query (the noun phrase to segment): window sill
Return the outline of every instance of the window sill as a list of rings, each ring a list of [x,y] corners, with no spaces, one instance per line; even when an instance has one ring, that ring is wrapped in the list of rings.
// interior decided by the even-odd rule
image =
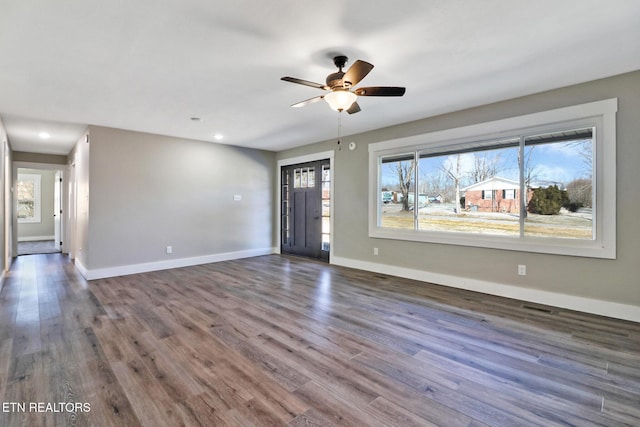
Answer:
[[[413,230],[387,229],[377,228],[369,232],[369,237],[376,238],[462,246],[526,252],[561,255],[609,259],[616,259],[615,245],[608,245],[602,242],[592,240],[588,241],[575,239],[556,239],[548,238],[496,236],[466,233],[453,233],[427,231],[417,232]]]

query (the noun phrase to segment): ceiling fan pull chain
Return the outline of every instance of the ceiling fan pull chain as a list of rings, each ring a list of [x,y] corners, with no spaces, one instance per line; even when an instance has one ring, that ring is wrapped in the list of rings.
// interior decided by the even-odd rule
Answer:
[[[341,151],[341,125],[341,117],[342,111],[339,111],[338,118],[338,140],[337,142],[339,151]]]

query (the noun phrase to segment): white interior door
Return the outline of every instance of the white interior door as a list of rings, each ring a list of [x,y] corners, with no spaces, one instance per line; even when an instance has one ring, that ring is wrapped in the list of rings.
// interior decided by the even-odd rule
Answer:
[[[62,226],[61,222],[62,212],[61,206],[62,182],[62,171],[56,171],[54,183],[54,211],[53,215],[54,217],[54,245],[57,250],[61,250],[61,246]]]

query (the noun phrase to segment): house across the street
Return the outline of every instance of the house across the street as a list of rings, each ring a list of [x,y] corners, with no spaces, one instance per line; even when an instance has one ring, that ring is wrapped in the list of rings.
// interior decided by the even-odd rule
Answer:
[[[492,178],[482,181],[461,189],[464,194],[464,208],[467,210],[485,212],[519,213],[520,205],[520,189],[518,181],[497,177]]]

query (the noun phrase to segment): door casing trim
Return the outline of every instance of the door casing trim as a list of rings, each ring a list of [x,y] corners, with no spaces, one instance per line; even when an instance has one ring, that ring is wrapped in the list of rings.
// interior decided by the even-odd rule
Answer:
[[[277,248],[276,253],[281,254],[281,207],[282,203],[281,196],[281,171],[282,167],[301,163],[305,163],[329,159],[331,173],[330,192],[330,240],[329,263],[332,264],[332,259],[335,247],[334,242],[334,187],[335,183],[334,168],[334,164],[335,150],[321,152],[278,160],[276,173],[277,181],[276,214],[275,218],[276,224],[276,233],[277,245],[273,245]]]

